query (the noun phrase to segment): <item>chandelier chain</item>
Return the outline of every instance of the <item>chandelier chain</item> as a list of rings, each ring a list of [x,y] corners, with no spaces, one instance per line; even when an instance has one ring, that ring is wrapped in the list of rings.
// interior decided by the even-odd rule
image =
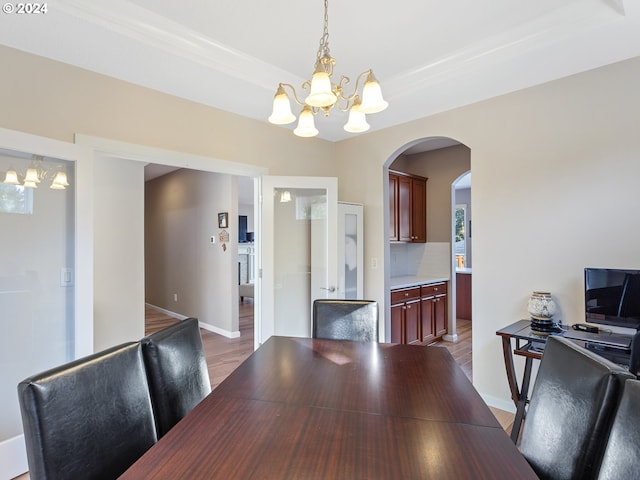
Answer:
[[[329,21],[328,12],[328,0],[324,0],[324,17],[323,34],[320,40],[319,48],[317,54],[317,63],[320,63],[323,56],[330,57],[329,40],[328,21]]]

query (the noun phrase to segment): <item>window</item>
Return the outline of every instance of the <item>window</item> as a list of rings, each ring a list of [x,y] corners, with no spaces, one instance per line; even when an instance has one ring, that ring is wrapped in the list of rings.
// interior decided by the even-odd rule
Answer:
[[[33,213],[33,190],[20,185],[6,184],[0,182],[0,212],[6,213],[29,214],[29,215]]]
[[[466,232],[465,228],[466,222],[466,204],[464,205],[456,205],[455,216],[455,244],[454,248],[457,268],[465,268],[466,264]]]

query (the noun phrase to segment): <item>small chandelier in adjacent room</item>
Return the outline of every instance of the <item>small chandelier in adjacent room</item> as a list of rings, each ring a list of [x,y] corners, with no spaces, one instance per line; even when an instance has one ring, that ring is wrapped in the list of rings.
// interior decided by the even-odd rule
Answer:
[[[38,184],[44,181],[49,182],[49,188],[59,190],[65,189],[69,185],[66,172],[62,166],[50,166],[44,162],[43,156],[33,155],[31,163],[23,176],[12,167],[7,170],[3,182],[6,184],[21,185],[28,188],[38,188]]]
[[[284,203],[291,202],[292,200],[291,194],[290,191],[286,190],[280,192],[280,196],[279,199],[280,203]]]
[[[313,137],[319,133],[314,124],[314,115],[321,111],[327,116],[335,105],[341,111],[349,111],[348,121],[344,128],[347,132],[356,133],[367,131],[370,127],[366,120],[366,115],[380,112],[387,108],[388,103],[383,99],[380,86],[371,69],[360,74],[357,78],[354,90],[349,96],[344,91],[344,86],[350,82],[348,77],[342,76],[338,83],[333,83],[331,78],[336,60],[331,57],[329,47],[328,18],[328,0],[324,0],[324,28],[319,47],[313,75],[311,80],[303,83],[301,88],[310,90],[308,95],[302,102],[298,97],[295,89],[291,84],[280,83],[274,98],[272,115],[267,119],[274,124],[289,124],[295,121],[296,117],[292,114],[289,96],[285,91],[285,87],[290,90],[296,103],[302,108],[294,134],[303,137]],[[360,82],[364,79],[360,96]]]

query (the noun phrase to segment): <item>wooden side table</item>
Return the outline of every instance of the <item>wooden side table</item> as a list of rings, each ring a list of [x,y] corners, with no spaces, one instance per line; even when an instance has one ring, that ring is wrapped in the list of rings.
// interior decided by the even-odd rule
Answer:
[[[511,434],[512,442],[517,443],[522,423],[525,416],[529,390],[533,359],[540,360],[543,354],[533,348],[534,343],[544,344],[548,337],[531,332],[531,320],[520,320],[497,331],[496,334],[502,338],[502,345],[506,371],[512,398],[516,407],[516,414]],[[522,385],[519,389],[514,363],[514,355],[525,356],[525,366],[522,381]],[[516,345],[511,345],[513,339]]]

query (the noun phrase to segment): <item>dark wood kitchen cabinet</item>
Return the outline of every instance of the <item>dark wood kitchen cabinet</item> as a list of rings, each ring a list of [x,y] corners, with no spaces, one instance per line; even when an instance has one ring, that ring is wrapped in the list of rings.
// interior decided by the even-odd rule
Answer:
[[[426,343],[430,343],[439,339],[447,332],[447,284],[443,282],[421,286],[421,342]]]
[[[460,319],[472,320],[472,273],[456,273],[456,316]]]
[[[390,338],[392,343],[420,344],[428,344],[438,340],[447,332],[447,282],[435,282],[410,287],[391,290],[391,331]]]
[[[390,237],[390,241],[401,242],[425,243],[427,231],[426,204],[426,186],[427,178],[394,171],[389,171],[389,178]]]
[[[402,343],[411,344],[420,342],[420,287],[393,290],[391,293],[391,343]]]

